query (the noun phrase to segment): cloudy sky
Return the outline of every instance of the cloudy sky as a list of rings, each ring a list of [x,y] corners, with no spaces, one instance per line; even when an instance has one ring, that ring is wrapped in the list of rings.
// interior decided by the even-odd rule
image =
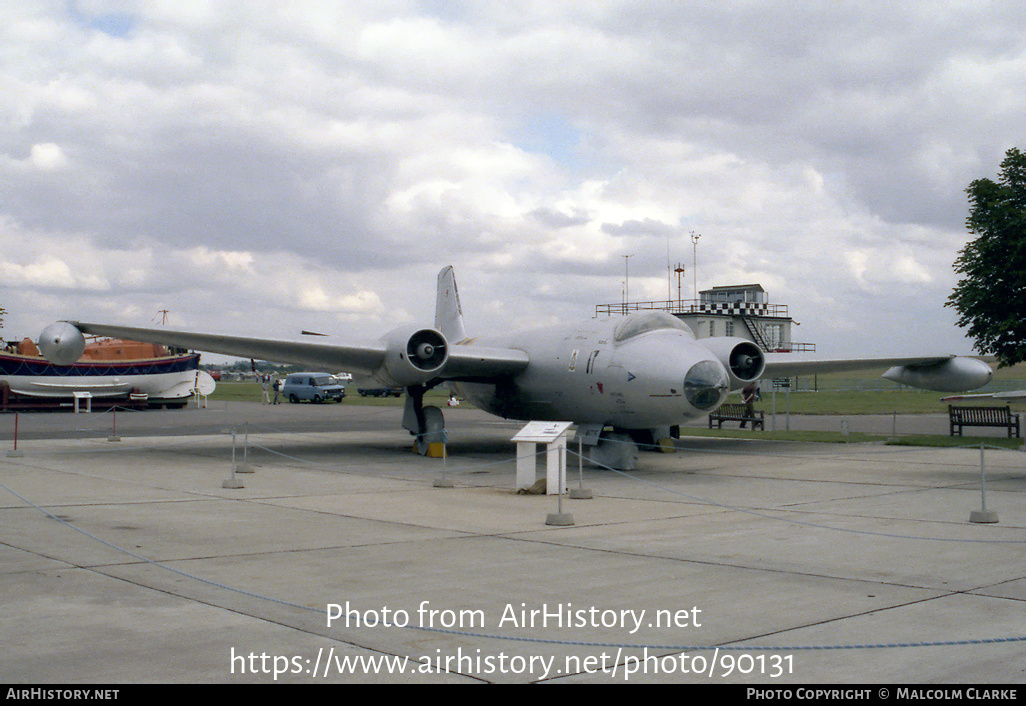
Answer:
[[[818,344],[818,353],[971,352],[945,301],[956,281],[951,264],[967,240],[965,187],[976,177],[994,177],[1008,147],[1026,148],[1026,6],[1020,0],[874,3],[762,0],[731,2],[537,1],[413,1],[22,0],[0,4],[0,301],[8,311],[2,337],[34,336],[52,319],[71,318],[146,326],[166,317],[174,328],[291,338],[304,328],[369,339],[403,323],[432,323],[435,277],[442,265],[455,264],[469,331],[480,333],[593,316],[595,304],[622,301],[627,258],[631,300],[677,298],[666,264],[684,263],[683,296],[714,285],[758,282],[801,323],[793,338]],[[691,233],[700,234],[694,272]]]

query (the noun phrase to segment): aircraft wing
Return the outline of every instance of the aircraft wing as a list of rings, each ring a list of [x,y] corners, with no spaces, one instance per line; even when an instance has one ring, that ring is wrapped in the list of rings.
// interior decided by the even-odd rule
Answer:
[[[515,349],[491,348],[468,345],[444,346],[448,352],[439,366],[433,368],[427,363],[411,371],[394,362],[404,359],[403,352],[410,350],[404,334],[392,335],[381,341],[360,345],[342,345],[330,343],[265,339],[159,329],[151,329],[82,322],[66,322],[84,334],[112,337],[248,358],[303,365],[330,371],[345,371],[379,379],[391,385],[404,386],[426,382],[430,379],[459,380],[492,380],[517,373],[526,368],[529,359],[525,352]]]
[[[474,345],[455,345],[450,348],[449,359],[444,370],[446,379],[471,381],[476,380],[488,380],[515,374],[524,370],[530,361],[527,353],[518,349],[493,348]]]
[[[993,374],[991,367],[984,361],[974,358],[953,355],[937,356],[843,359],[827,359],[821,360],[796,357],[788,353],[767,353],[763,377],[788,377],[807,374],[875,369],[891,366],[881,377],[889,380],[924,389],[957,392],[981,387],[989,382]]]
[[[954,356],[903,357],[883,358],[831,359],[817,359],[801,358],[789,353],[767,353],[764,377],[789,377],[817,373],[844,372],[898,366],[918,366],[938,364],[953,358]]]
[[[152,343],[248,358],[306,365],[331,370],[347,370],[369,374],[379,367],[385,354],[385,344],[365,346],[342,346],[319,343],[263,339],[157,329],[150,329],[80,322],[68,322],[85,334],[103,336]]]

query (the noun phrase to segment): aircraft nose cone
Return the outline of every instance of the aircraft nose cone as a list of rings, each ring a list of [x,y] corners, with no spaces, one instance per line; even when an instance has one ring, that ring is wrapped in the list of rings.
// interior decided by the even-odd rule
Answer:
[[[688,371],[684,380],[684,394],[689,403],[698,410],[709,410],[721,403],[729,389],[729,379],[725,369],[718,361],[706,360],[694,364]]]

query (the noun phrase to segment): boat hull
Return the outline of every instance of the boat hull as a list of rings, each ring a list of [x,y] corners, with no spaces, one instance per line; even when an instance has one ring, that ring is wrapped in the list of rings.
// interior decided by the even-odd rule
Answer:
[[[198,369],[199,354],[189,354],[142,360],[118,361],[82,361],[69,365],[56,365],[42,358],[0,352],[0,382],[8,385],[11,395],[44,399],[71,399],[75,392],[88,392],[94,397],[124,397],[134,392],[146,395],[151,403],[182,401],[191,396],[199,378],[210,376]]]

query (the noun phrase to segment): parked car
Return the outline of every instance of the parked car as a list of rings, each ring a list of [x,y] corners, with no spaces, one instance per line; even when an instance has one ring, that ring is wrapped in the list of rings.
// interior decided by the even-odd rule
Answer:
[[[403,387],[388,387],[384,388],[358,388],[358,393],[364,397],[370,396],[377,397],[386,397],[393,396],[398,398],[402,396],[404,389]]]
[[[306,400],[316,403],[332,399],[340,403],[345,395],[345,389],[331,374],[320,372],[289,373],[281,390],[285,397],[291,403],[297,403],[302,400]]]

